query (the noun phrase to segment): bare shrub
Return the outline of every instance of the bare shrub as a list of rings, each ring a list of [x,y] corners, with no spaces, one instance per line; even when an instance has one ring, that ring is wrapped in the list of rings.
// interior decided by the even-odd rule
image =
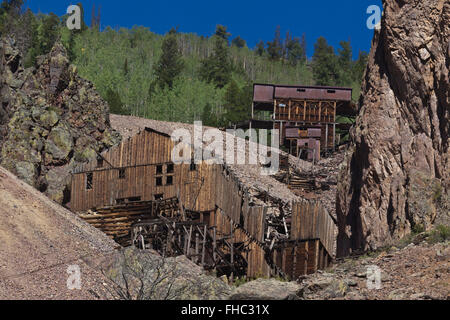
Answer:
[[[188,279],[183,279],[181,270],[177,264],[176,259],[168,258],[157,255],[147,251],[139,250],[132,248],[120,250],[115,260],[103,273],[111,281],[111,285],[110,293],[115,297],[122,300],[176,300],[180,292],[187,290],[193,285]]]

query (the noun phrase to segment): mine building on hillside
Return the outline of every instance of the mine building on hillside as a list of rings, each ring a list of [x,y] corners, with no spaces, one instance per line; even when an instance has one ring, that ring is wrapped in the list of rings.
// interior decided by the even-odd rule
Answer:
[[[288,187],[269,177],[263,182],[257,173],[254,178],[257,186],[268,184],[278,188],[276,194],[284,194],[289,199],[275,198],[272,193],[249,191],[252,187],[249,182],[250,173],[238,170],[249,170],[248,166],[233,168],[227,165],[203,163],[199,164],[174,164],[171,155],[175,143],[171,138],[171,132],[183,125],[158,122],[151,120],[146,121],[136,118],[135,122],[145,121],[138,130],[122,131],[124,138],[121,144],[99,155],[97,159],[75,169],[72,175],[70,209],[92,225],[103,231],[123,246],[133,245],[145,249],[153,249],[170,256],[183,255],[207,269],[216,269],[219,274],[248,277],[285,275],[292,279],[327,267],[333,257],[335,225],[332,218],[319,202],[307,201],[295,196]],[[129,118],[117,116],[122,126]],[[238,176],[248,176],[245,181]]]
[[[339,87],[299,86],[293,86],[266,84],[255,84],[254,88],[251,118],[244,126],[248,128],[263,129],[280,129],[280,145],[288,149],[292,155],[310,160],[319,160],[321,153],[333,150],[339,144],[340,136],[337,132],[337,128],[342,132],[348,132],[350,125],[337,123],[337,116],[355,116],[356,112],[352,102],[352,89]]]

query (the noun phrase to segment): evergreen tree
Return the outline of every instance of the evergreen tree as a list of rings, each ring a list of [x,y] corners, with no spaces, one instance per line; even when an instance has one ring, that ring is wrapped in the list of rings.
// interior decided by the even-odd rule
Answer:
[[[108,102],[110,109],[110,113],[120,115],[126,115],[127,113],[121,100],[120,96],[117,91],[115,91],[110,88],[109,88],[106,95],[106,99],[104,99]]]
[[[265,51],[265,45],[263,41],[261,41],[263,40],[259,41],[257,45],[255,50],[257,54],[257,55],[262,56],[264,55]]]
[[[202,63],[200,70],[200,77],[205,81],[213,83],[219,88],[222,88],[228,84],[231,78],[232,70],[232,65],[229,56],[229,49],[227,43],[227,38],[225,39],[222,37],[217,35],[217,33],[223,33],[223,29],[219,28],[223,26],[218,26],[218,30],[216,32],[214,46],[214,50],[213,55],[205,59]]]
[[[360,51],[358,59],[355,63],[353,67],[353,80],[359,82],[360,82],[363,77],[368,61],[368,53],[364,51]]]
[[[267,43],[268,48],[267,49],[268,54],[270,59],[273,60],[279,60],[282,58],[283,54],[283,46],[281,38],[280,30],[280,26],[278,26],[275,33],[275,37],[273,41]]]
[[[328,45],[327,41],[324,37],[320,37],[317,41],[314,47],[315,51],[313,57],[312,68],[313,66],[313,74],[316,84],[325,86],[330,85],[336,85],[338,81],[339,77],[339,73],[337,59],[333,47]]]
[[[201,117],[203,125],[208,126],[215,127],[218,125],[216,116],[213,113],[212,107],[210,103],[207,103],[205,106]]]
[[[181,53],[179,49],[177,40],[176,36],[176,32],[173,28],[165,37],[162,46],[162,54],[158,62],[154,71],[155,77],[155,85],[162,89],[166,88],[172,89],[174,81],[181,73],[184,67],[184,62],[183,62]]]
[[[239,36],[238,36],[232,40],[232,45],[238,47],[238,48],[242,48],[246,46],[246,41]]]
[[[7,33],[11,30],[12,25],[20,15],[24,0],[3,0],[0,6],[0,36]]]
[[[351,85],[353,77],[353,73],[352,66],[353,68],[352,50],[351,46],[350,41],[341,41],[340,44],[341,48],[338,49],[338,62],[340,71],[339,76],[339,80],[338,84],[343,86],[347,86]]]
[[[251,102],[251,94],[249,97],[249,89],[252,86],[247,86],[241,90],[235,81],[231,80],[226,90],[225,95],[225,116],[224,118],[226,126],[244,121],[249,118],[249,113]]]
[[[124,64],[123,68],[123,72],[125,77],[128,77],[129,71],[128,62],[128,58],[126,58]]]
[[[294,66],[298,63],[304,63],[306,60],[306,51],[304,47],[305,46],[302,46],[300,38],[295,37],[297,38],[291,39],[290,39],[286,45],[287,57],[287,59],[290,64]]]
[[[84,8],[81,2],[77,3],[77,5],[80,9],[81,19],[81,30],[73,30],[76,32],[82,32],[87,30],[88,28],[88,27],[85,22],[85,13]]]
[[[229,42],[229,40],[228,40],[231,35],[231,34],[227,32],[227,27],[222,25],[217,25],[216,28],[215,35],[220,38],[226,41],[227,46]]]

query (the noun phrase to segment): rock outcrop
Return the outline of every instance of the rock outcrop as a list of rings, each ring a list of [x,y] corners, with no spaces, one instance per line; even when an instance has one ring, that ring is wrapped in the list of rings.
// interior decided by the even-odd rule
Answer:
[[[233,293],[229,299],[232,300],[298,300],[298,294],[301,288],[300,285],[295,282],[282,282],[275,279],[266,279],[260,278],[253,281],[244,284],[235,289]]]
[[[44,192],[52,199],[60,203],[65,203],[66,189],[69,183],[71,169],[78,164],[95,158],[99,152],[118,143],[121,136],[109,127],[109,106],[97,93],[92,83],[81,78],[77,74],[76,67],[70,64],[65,49],[60,43],[56,44],[49,54],[38,58],[36,67],[26,69],[22,68],[22,58],[10,39],[0,43],[0,164],[29,184]]]
[[[337,200],[337,212],[339,228],[338,245],[338,255],[343,256],[357,250],[375,249],[408,234],[414,228],[429,229],[439,213],[440,208],[448,209],[450,172],[449,161],[449,130],[450,90],[449,81],[450,59],[450,2],[446,0],[415,1],[411,0],[383,0],[384,11],[380,30],[375,31],[369,62],[363,81],[359,115],[355,127],[352,131],[352,143],[340,173]]]

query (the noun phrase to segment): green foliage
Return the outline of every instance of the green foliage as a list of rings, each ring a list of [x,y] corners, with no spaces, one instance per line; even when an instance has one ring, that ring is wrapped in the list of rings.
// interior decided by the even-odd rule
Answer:
[[[217,88],[222,88],[226,86],[229,82],[231,78],[232,72],[232,67],[231,62],[229,56],[229,50],[226,42],[223,38],[216,35],[215,38],[215,44],[214,51],[213,55],[209,57],[204,60],[200,69],[200,75],[203,80],[215,84]]]
[[[239,36],[238,36],[232,40],[232,45],[238,47],[238,48],[242,48],[246,46],[247,45],[245,40],[243,39]]]
[[[291,38],[289,32],[286,39],[285,47],[286,45],[286,58],[288,62],[292,65],[295,65],[300,62],[301,63],[305,63],[306,61],[306,39],[304,34],[301,39],[299,38]]]
[[[353,78],[352,69],[353,60],[352,59],[352,49],[351,45],[349,41],[341,41],[340,44],[341,48],[338,49],[338,55],[337,59],[339,67],[339,77],[338,84],[342,86],[351,86]]]
[[[430,232],[428,240],[427,239],[428,243],[433,244],[449,241],[450,239],[450,226],[442,225],[438,225],[435,229]]]
[[[247,86],[241,89],[233,79],[228,86],[225,93],[225,113],[224,117],[225,125],[231,124],[235,124],[245,120],[249,119],[250,115],[250,110],[248,106],[251,105],[251,87]]]
[[[412,227],[412,231],[413,235],[415,235],[425,232],[425,227],[421,224],[417,224]]]
[[[28,67],[34,65],[37,57],[49,53],[53,46],[55,42],[61,35],[61,22],[59,17],[52,13],[48,15],[40,15],[35,19],[30,19],[30,26],[32,35],[31,40],[31,45],[27,53],[25,61],[25,67]]]
[[[7,33],[11,30],[11,24],[15,24],[15,20],[19,17],[23,4],[24,0],[3,0],[0,6],[0,36]]]
[[[176,32],[172,29],[165,37],[162,43],[162,54],[154,70],[155,78],[155,85],[162,89],[166,88],[172,89],[174,81],[181,73],[184,67],[184,65],[181,54],[179,50],[177,41],[176,36]]]
[[[361,81],[362,78],[364,74],[368,61],[368,53],[364,51],[360,51],[359,54],[358,60],[354,63],[353,68],[353,80],[356,81]]]
[[[257,45],[255,50],[258,56],[263,56],[265,52],[265,45],[263,41],[261,40]]]
[[[326,38],[320,37],[317,41],[314,47],[315,49],[312,65],[313,69],[313,74],[317,85],[329,86],[337,84],[339,77],[338,62],[333,47],[328,44]]]
[[[276,60],[280,60],[283,56],[283,49],[281,37],[280,32],[280,26],[278,26],[275,32],[275,36],[273,41],[269,42],[267,42],[267,52],[270,59],[276,61]]]
[[[127,114],[119,94],[115,91],[111,89],[108,89],[105,100],[107,101],[110,107],[110,112],[114,114],[118,114],[120,115]]]
[[[227,27],[222,25],[217,25],[215,35],[226,42],[228,46],[228,38],[232,35],[227,31]]]
[[[261,40],[254,50],[248,48],[244,39],[237,35],[229,46],[230,34],[225,26],[218,25],[212,37],[200,37],[194,34],[178,33],[173,29],[165,36],[158,35],[143,27],[112,29],[108,27],[102,32],[95,28],[88,28],[85,23],[83,6],[82,29],[70,31],[64,26],[66,17],[58,17],[54,15],[35,15],[30,11],[15,19],[16,29],[21,31],[27,44],[26,66],[33,65],[37,56],[48,52],[58,37],[68,50],[70,61],[76,65],[81,76],[93,82],[100,94],[110,102],[112,112],[129,114],[161,120],[188,122],[202,119],[206,125],[221,126],[249,119],[253,83],[346,85],[354,88],[354,100],[359,99],[360,83],[367,61],[367,53],[361,52],[358,61],[351,60],[351,47],[349,42],[342,42],[337,55],[324,38],[319,39],[313,61],[307,60],[305,35],[299,38],[287,33],[285,39],[281,38],[280,27],[276,30],[274,39],[266,46]],[[0,28],[11,11],[0,7]]]

